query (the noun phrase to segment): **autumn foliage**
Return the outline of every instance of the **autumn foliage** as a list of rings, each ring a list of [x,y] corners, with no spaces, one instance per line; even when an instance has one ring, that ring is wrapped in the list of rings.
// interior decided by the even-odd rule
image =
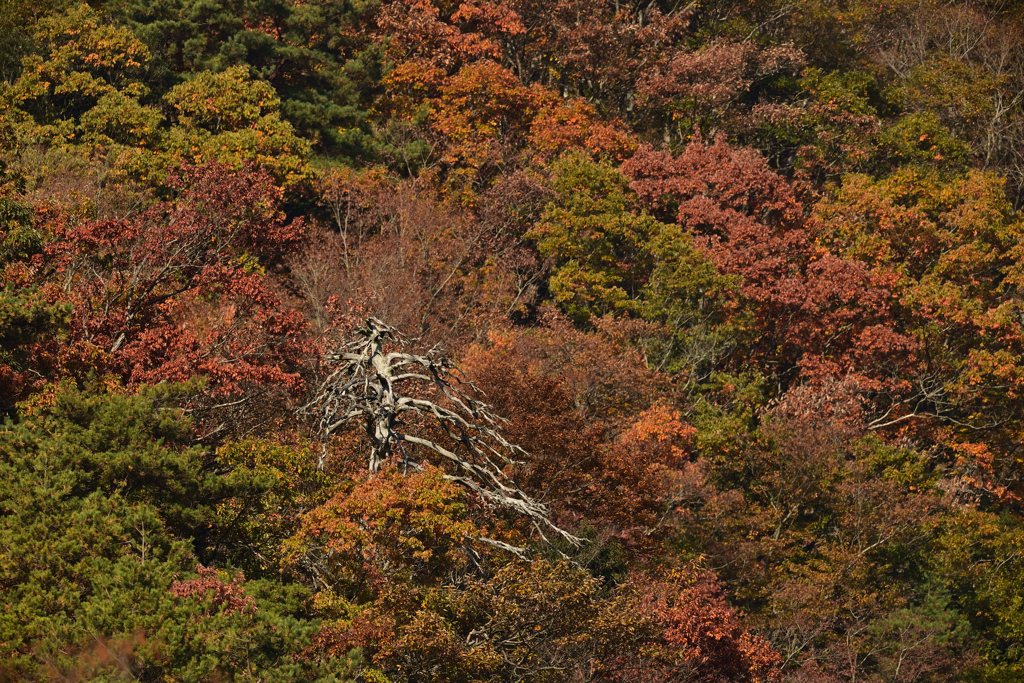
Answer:
[[[1018,1],[479,0],[79,2],[13,0],[0,9],[0,680],[216,680],[573,683],[1000,683],[1024,676],[1024,467],[1020,451],[1024,422],[1024,4]]]

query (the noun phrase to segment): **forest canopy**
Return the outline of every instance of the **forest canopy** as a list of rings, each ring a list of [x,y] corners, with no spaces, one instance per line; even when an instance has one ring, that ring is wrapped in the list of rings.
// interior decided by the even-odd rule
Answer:
[[[414,683],[1009,683],[1024,679],[1024,105],[1024,4],[1018,0],[100,0],[8,0],[0,6],[0,681],[254,681]]]

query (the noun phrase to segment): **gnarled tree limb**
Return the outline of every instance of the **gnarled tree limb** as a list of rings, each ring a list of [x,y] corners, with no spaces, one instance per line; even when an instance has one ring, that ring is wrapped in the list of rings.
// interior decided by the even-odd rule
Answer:
[[[501,432],[501,424],[507,421],[492,412],[491,406],[473,397],[483,392],[462,376],[452,359],[435,347],[422,356],[404,352],[405,340],[396,330],[376,318],[369,318],[356,332],[357,337],[326,358],[336,368],[321,385],[316,396],[301,410],[315,418],[319,432],[325,439],[346,426],[361,420],[370,443],[367,467],[375,472],[392,456],[398,455],[408,464],[407,444],[443,458],[456,467],[457,473],[446,477],[477,494],[487,503],[511,509],[530,518],[543,538],[542,528],[546,527],[576,546],[583,541],[555,525],[546,506],[523,492],[502,468],[522,462],[516,457],[528,455],[523,449],[507,441]],[[408,414],[430,417],[442,429],[450,442],[446,446],[427,436],[405,433],[402,416]],[[441,396],[439,401],[424,398],[432,393]]]

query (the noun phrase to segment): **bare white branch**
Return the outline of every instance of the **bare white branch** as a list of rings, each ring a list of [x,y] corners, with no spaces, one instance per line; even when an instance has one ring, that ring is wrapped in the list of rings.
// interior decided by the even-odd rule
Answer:
[[[479,495],[486,503],[514,510],[531,519],[542,538],[546,538],[541,529],[546,527],[575,546],[584,541],[553,524],[548,507],[524,493],[504,471],[503,466],[519,464],[526,451],[504,438],[500,425],[507,421],[493,412],[492,407],[477,398],[482,392],[461,374],[451,358],[435,346],[423,356],[404,352],[405,339],[394,329],[376,318],[370,318],[356,332],[357,337],[326,358],[335,368],[321,385],[315,397],[301,411],[316,420],[316,427],[325,441],[334,433],[355,422],[361,422],[369,441],[368,468],[375,472],[390,458],[397,456],[408,462],[405,443],[443,458],[459,472],[446,477]],[[405,433],[402,417],[410,414],[432,418],[451,442],[446,445],[426,436]],[[431,395],[438,396],[439,402],[424,397]]]

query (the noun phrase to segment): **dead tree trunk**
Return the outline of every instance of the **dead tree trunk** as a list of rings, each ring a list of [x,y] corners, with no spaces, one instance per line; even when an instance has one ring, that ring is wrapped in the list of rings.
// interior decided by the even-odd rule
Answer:
[[[581,540],[552,523],[548,508],[522,491],[503,469],[522,463],[515,457],[528,455],[522,448],[507,441],[500,431],[504,419],[493,413],[489,405],[473,397],[483,393],[462,376],[452,359],[435,347],[422,356],[404,352],[405,340],[395,329],[372,317],[356,331],[356,337],[326,359],[337,368],[323,381],[315,398],[302,411],[316,419],[319,432],[324,439],[357,420],[362,422],[369,441],[368,468],[376,472],[388,458],[399,457],[406,467],[419,467],[412,457],[415,453],[439,456],[455,469],[447,477],[479,495],[487,503],[511,509],[530,518],[543,539],[546,528],[577,546]],[[430,437],[406,432],[403,417],[426,416],[441,427],[448,440],[443,444]]]

